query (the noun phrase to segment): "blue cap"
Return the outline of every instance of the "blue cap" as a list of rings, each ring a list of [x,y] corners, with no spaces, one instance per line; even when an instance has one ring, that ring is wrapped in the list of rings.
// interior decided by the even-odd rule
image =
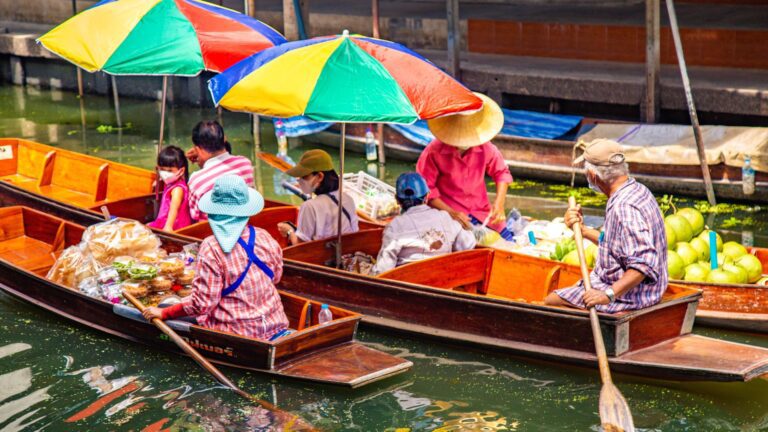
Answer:
[[[406,199],[423,198],[430,192],[426,182],[422,176],[415,172],[407,172],[409,173],[404,173],[399,176],[396,182],[396,194],[399,199]]]

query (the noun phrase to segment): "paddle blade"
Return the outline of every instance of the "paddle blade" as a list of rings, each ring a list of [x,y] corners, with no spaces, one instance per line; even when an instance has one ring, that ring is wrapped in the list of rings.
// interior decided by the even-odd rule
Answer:
[[[599,402],[599,414],[603,430],[607,432],[635,432],[632,416],[627,403],[623,396],[613,383],[608,382],[603,385],[601,390]]]
[[[265,162],[269,165],[283,173],[294,166],[280,158],[276,155],[264,152],[258,152],[256,156],[261,160]]]

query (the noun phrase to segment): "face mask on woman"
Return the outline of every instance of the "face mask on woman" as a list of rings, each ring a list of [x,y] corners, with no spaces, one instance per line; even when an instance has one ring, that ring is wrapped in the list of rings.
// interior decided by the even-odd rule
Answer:
[[[299,186],[302,192],[308,195],[311,195],[317,188],[317,186],[313,184],[313,177],[309,180],[308,180],[304,178],[299,178],[298,181]]]

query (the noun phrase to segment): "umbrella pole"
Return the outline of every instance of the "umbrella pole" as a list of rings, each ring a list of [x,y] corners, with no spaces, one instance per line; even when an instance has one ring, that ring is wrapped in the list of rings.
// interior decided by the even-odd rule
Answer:
[[[121,119],[120,106],[118,90],[116,81],[116,77],[112,74],[111,78],[113,97],[115,109],[116,119],[117,124],[118,128],[122,128],[122,123]]]
[[[343,204],[343,185],[345,145],[346,133],[346,124],[342,122],[341,125],[340,161],[339,185],[338,186],[339,195],[338,199],[339,203],[337,226],[336,257],[336,267],[340,269],[342,265],[341,261],[342,251],[342,226]]]
[[[167,90],[167,76],[163,76],[162,92],[161,101],[160,126],[159,138],[158,142],[157,151],[158,156],[162,148],[164,135],[165,121],[166,108]]]

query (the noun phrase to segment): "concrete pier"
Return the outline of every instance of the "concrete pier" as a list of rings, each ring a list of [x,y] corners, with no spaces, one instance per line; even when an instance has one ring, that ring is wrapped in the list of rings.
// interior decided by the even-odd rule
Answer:
[[[643,2],[639,1],[602,2],[595,0],[561,2],[557,0],[514,2],[501,0],[461,1],[461,69],[463,81],[472,89],[485,92],[506,107],[639,121],[644,108],[645,76],[641,28],[645,18]],[[737,0],[725,0],[715,3],[692,0],[680,5],[678,13],[688,48],[689,69],[694,95],[703,123],[762,125],[768,120],[768,67],[763,66],[766,56],[753,55],[753,60],[737,54],[743,45],[766,50],[768,5],[742,4]],[[53,24],[18,20],[42,21],[58,19],[67,12],[56,8],[49,14],[16,13],[16,21],[0,22],[0,79],[19,84],[51,85],[51,80],[64,89],[76,89],[75,68],[52,55],[33,41]],[[447,32],[445,1],[380,0],[380,37],[403,43],[419,51],[439,65],[445,65]],[[309,2],[312,35],[339,33],[343,29],[362,34],[371,34],[370,2],[355,0],[313,0]],[[662,37],[661,98],[661,122],[687,122],[685,99],[676,65],[669,62],[668,48]],[[209,75],[194,78],[175,78],[172,85],[176,103],[198,105],[211,104],[205,83]],[[120,93],[125,96],[156,98],[160,85],[160,78],[119,77]],[[283,29],[282,0],[256,0],[254,15],[279,30]],[[106,75],[85,73],[86,92],[106,94],[111,88]],[[242,11],[243,1],[225,0],[224,5]],[[78,7],[88,7],[89,1],[78,1]],[[662,34],[666,25],[666,16],[661,16]],[[9,0],[0,0],[1,11]],[[740,67],[727,67],[738,60]]]

